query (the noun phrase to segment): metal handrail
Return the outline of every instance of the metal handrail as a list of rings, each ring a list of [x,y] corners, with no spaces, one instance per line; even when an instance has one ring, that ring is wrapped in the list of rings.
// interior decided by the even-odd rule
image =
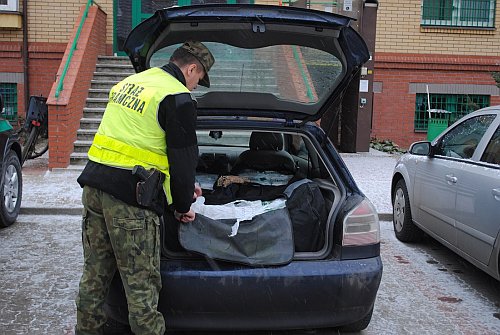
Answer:
[[[93,0],[88,0],[78,28],[74,39],[68,56],[63,70],[59,79],[59,82],[56,89],[55,96],[57,98],[58,98],[60,93],[63,89],[63,85],[66,74],[74,52],[76,49],[79,37],[84,23],[88,15],[88,11],[90,7],[94,2]]]
[[[307,77],[306,71],[301,61],[298,53],[297,46],[292,46],[293,55],[298,67],[299,67],[300,74],[302,78],[304,84],[306,88],[306,94],[309,99],[310,102],[314,102],[315,99],[313,91],[311,86]]]

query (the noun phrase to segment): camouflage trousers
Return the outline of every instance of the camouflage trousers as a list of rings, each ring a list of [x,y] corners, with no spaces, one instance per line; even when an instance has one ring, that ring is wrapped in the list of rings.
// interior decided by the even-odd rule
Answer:
[[[160,251],[159,218],[154,212],[129,205],[100,190],[85,186],[83,190],[82,199],[84,207],[82,225],[82,240],[84,256],[83,272],[79,286],[79,292],[76,300],[77,312],[76,334],[80,335],[95,334],[101,334],[106,321],[106,317],[103,306],[110,284],[116,270],[120,273],[124,287],[129,311],[129,323],[134,334],[163,335],[165,331],[165,324],[162,314],[157,311],[158,298],[161,287],[161,279],[159,270],[160,258]]]

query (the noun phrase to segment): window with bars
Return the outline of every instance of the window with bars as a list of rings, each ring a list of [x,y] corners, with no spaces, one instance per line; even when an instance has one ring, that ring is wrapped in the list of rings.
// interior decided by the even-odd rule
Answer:
[[[458,119],[471,112],[481,108],[488,107],[490,103],[490,96],[486,95],[469,95],[447,94],[430,94],[430,103],[432,109],[447,110],[449,114],[442,113],[440,114],[434,113],[431,117],[436,118],[448,119],[450,125]],[[428,120],[429,116],[428,111],[428,99],[427,94],[423,93],[416,94],[416,100],[414,124],[414,129],[417,131],[426,131],[428,128]]]
[[[422,0],[422,15],[421,24],[428,26],[440,26],[465,27],[494,28],[495,8],[496,0]]]
[[[0,94],[2,95],[4,104],[4,110],[1,116],[9,121],[17,121],[17,116],[18,108],[17,101],[18,103],[17,90],[17,84],[13,83],[0,83]]]

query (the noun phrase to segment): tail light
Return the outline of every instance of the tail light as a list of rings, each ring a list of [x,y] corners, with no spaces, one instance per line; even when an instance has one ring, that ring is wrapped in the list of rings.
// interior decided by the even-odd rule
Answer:
[[[343,235],[342,246],[356,246],[376,244],[380,242],[380,228],[378,216],[376,210],[370,201],[365,198],[361,203],[348,213],[344,219],[343,226]]]

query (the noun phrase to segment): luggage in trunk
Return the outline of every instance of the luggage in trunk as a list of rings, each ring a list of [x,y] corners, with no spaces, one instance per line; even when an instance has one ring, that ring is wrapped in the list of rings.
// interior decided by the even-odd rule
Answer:
[[[268,192],[262,206],[272,206],[273,201],[269,201],[269,194],[273,194],[273,198],[287,202],[285,206],[245,218],[248,209],[241,205],[249,201],[238,199],[228,204],[215,205],[203,204],[207,210],[206,214],[212,217],[203,215],[203,210],[198,210],[197,217],[191,224],[179,224],[171,215],[165,220],[164,235],[168,250],[175,251],[187,250],[214,259],[251,265],[276,265],[285,264],[291,261],[295,252],[312,252],[320,250],[323,246],[325,241],[325,226],[328,212],[326,208],[324,198],[318,185],[309,179],[302,179],[289,185],[269,186],[273,192]],[[234,189],[237,185],[239,191],[243,184],[231,184],[219,191],[220,194],[234,194]],[[232,205],[232,214],[225,216],[219,213],[226,211],[228,205]],[[254,202],[261,202],[253,199],[260,191],[247,194]],[[232,200],[229,195],[223,200]],[[255,184],[253,188],[259,188]],[[214,192],[219,188],[215,187]]]

